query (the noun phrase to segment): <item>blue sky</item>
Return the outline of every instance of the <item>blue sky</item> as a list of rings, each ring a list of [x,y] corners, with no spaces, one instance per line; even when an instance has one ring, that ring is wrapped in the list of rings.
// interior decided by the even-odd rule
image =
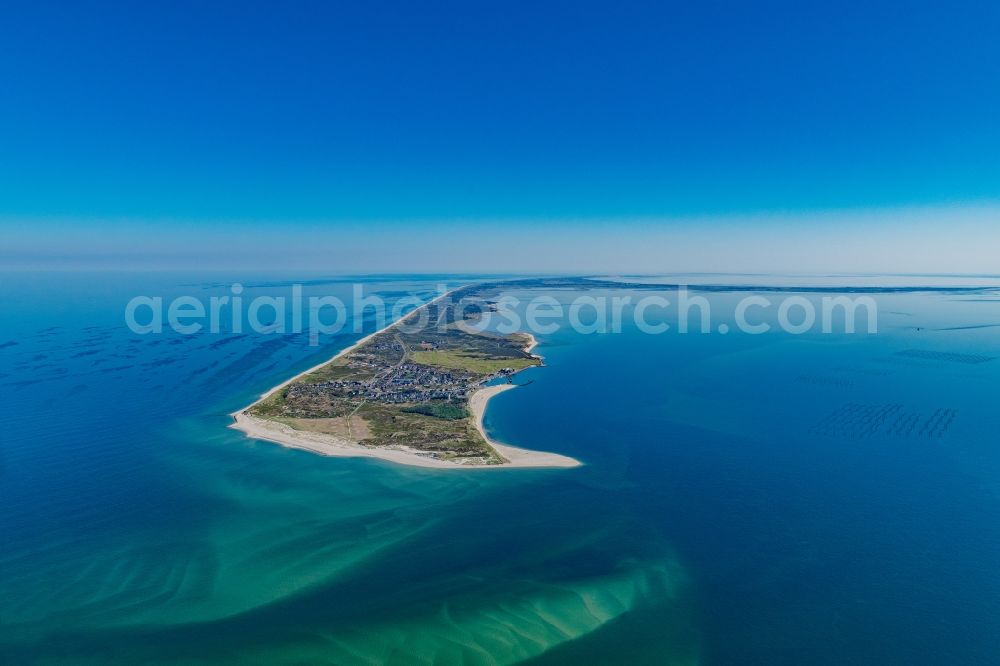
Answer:
[[[1000,272],[981,244],[1000,248],[1000,7],[995,3],[463,3],[35,3],[5,8],[0,27],[0,226],[7,241],[0,257],[6,265],[267,265],[335,270],[640,270],[850,270]],[[498,235],[507,257],[484,256],[483,247]]]

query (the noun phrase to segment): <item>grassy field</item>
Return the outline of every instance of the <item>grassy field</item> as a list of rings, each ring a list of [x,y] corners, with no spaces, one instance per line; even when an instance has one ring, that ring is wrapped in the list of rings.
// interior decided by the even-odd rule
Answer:
[[[469,417],[469,413],[465,408],[458,404],[450,402],[429,402],[402,408],[402,412],[421,414],[438,418],[453,420]]]
[[[375,369],[361,369],[349,367],[346,357],[336,359],[298,380],[299,382],[314,384],[329,381],[344,380],[349,379],[363,381],[369,379],[375,375]]]
[[[413,362],[424,365],[460,370],[464,370],[478,374],[486,375],[494,373],[504,368],[511,368],[519,370],[540,364],[538,360],[533,358],[496,358],[478,353],[458,350],[433,350],[431,351],[413,351],[410,356]]]
[[[418,413],[408,412],[401,406],[367,402],[359,410],[357,415],[364,419],[371,434],[360,443],[369,446],[387,446],[400,445],[443,454],[443,458],[464,457],[479,458],[488,463],[502,462],[501,458],[483,439],[470,419],[444,419]]]
[[[287,387],[276,392],[256,405],[252,407],[249,411],[255,416],[263,418],[271,418],[283,414],[286,406]]]
[[[367,422],[363,419],[356,416],[349,419],[345,417],[331,418],[291,418],[279,417],[272,419],[298,430],[327,434],[353,442],[357,442],[367,438],[371,435]]]

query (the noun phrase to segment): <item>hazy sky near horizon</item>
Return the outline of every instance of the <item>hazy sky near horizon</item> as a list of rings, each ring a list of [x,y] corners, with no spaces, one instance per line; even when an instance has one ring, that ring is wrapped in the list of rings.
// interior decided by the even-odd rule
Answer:
[[[699,3],[429,3],[36,3],[7,7],[0,25],[0,268],[300,268],[342,272],[429,271],[549,272],[794,271],[1000,273],[1000,7],[995,3]]]

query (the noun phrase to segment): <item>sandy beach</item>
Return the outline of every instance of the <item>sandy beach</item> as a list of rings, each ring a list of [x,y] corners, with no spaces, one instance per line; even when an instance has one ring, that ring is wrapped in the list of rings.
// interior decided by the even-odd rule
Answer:
[[[229,427],[243,432],[249,437],[273,442],[289,448],[306,450],[320,455],[339,457],[370,457],[406,465],[447,469],[544,468],[581,466],[580,462],[572,458],[554,453],[522,449],[498,443],[488,437],[482,424],[488,400],[496,394],[516,386],[509,384],[480,388],[471,395],[469,405],[478,430],[486,442],[508,462],[489,465],[470,460],[459,459],[443,460],[428,453],[404,447],[365,447],[333,435],[298,430],[279,422],[252,416],[247,411],[263,400],[302,377],[315,371],[360,347],[377,335],[396,326],[413,313],[408,315],[364,337],[327,360],[308,369],[271,388],[252,403],[232,413],[234,421]],[[526,334],[531,340],[525,351],[530,352],[538,343],[532,334]],[[415,312],[450,295],[450,291],[421,306]]]
[[[472,394],[469,405],[476,423],[477,428],[484,439],[503,457],[509,462],[503,466],[516,467],[576,467],[581,465],[580,461],[570,457],[552,453],[523,449],[499,443],[489,438],[485,430],[483,422],[488,401],[495,395],[509,389],[518,388],[512,384],[502,384],[481,388]]]
[[[532,351],[538,344],[538,342],[534,335],[530,333],[525,332],[521,334],[529,338],[529,344],[523,350],[541,360],[543,357],[537,354],[532,353]]]

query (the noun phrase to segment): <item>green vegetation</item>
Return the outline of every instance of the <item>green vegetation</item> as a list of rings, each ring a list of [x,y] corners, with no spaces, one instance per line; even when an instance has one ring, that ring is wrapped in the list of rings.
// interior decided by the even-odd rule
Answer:
[[[528,357],[520,358],[503,357],[499,358],[488,356],[479,352],[468,352],[464,350],[434,350],[430,351],[412,351],[410,357],[413,362],[424,365],[466,371],[482,375],[488,375],[498,372],[504,368],[511,368],[516,371],[539,364],[537,359]]]
[[[252,415],[263,418],[280,416],[285,412],[288,387],[284,387],[267,398],[255,405],[250,411]]]
[[[335,418],[348,416],[361,400],[346,398],[329,392],[310,390],[311,385],[305,383],[304,378],[284,388],[252,407],[249,411],[252,416],[275,419],[279,417],[300,418]]]
[[[446,459],[453,458],[477,458],[486,463],[499,463],[503,460],[483,440],[470,419],[445,419],[409,412],[397,405],[388,405],[371,402],[364,404],[356,414],[364,419],[370,431],[370,436],[360,442],[367,446],[402,446],[435,453]]]
[[[451,420],[462,419],[469,416],[469,412],[462,406],[453,402],[427,402],[403,408],[402,412],[409,413],[421,414],[438,418]]]
[[[345,356],[332,361],[303,377],[300,381],[311,384],[316,384],[331,381],[349,379],[357,380],[361,381],[369,379],[374,376],[375,372],[370,368],[361,368],[349,365]]]

